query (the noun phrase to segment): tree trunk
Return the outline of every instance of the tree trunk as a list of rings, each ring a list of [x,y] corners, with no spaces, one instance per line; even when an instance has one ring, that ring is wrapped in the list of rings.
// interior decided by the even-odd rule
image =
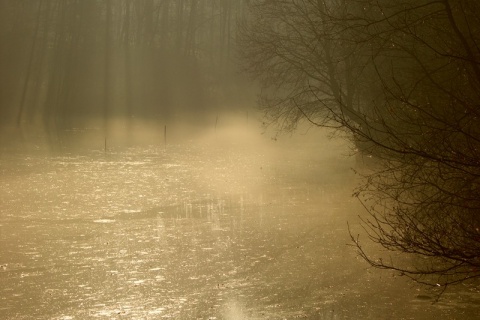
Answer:
[[[20,126],[24,111],[27,98],[28,88],[30,83],[30,79],[32,75],[32,70],[33,62],[35,58],[35,52],[40,23],[40,16],[41,18],[43,0],[40,0],[38,6],[38,11],[36,19],[35,28],[34,33],[32,37],[32,43],[25,79],[23,87],[20,105],[17,116],[17,127]]]

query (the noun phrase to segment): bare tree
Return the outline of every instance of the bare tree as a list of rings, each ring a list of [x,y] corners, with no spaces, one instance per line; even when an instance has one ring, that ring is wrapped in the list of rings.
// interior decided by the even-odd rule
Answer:
[[[480,30],[479,5],[474,1],[393,1],[385,0],[327,1],[314,0],[280,1],[253,1],[249,17],[242,30],[241,41],[247,70],[265,85],[261,103],[269,121],[284,130],[291,130],[303,119],[317,126],[334,127],[347,133],[358,151],[372,155],[377,165],[362,173],[365,183],[355,192],[371,216],[362,220],[370,240],[393,252],[389,259],[372,257],[365,250],[357,236],[351,235],[361,255],[374,267],[396,270],[422,283],[444,286],[480,278],[480,128],[479,124],[480,64],[479,33],[475,30]],[[405,264],[405,254],[414,257]],[[398,257],[394,252],[405,253]]]

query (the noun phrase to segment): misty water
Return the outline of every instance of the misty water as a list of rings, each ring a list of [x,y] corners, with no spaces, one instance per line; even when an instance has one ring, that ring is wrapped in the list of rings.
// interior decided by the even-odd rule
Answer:
[[[105,153],[102,137],[87,136],[78,147],[48,153],[40,145],[1,154],[0,162],[0,319],[287,319],[477,319],[480,309],[474,293],[461,288],[448,292],[436,303],[434,293],[390,272],[371,269],[364,261],[358,258],[349,238],[347,220],[353,230],[359,231],[359,216],[365,215],[363,207],[351,196],[358,179],[351,169],[357,165],[343,140],[326,138],[326,132],[310,132],[276,140],[261,134],[251,126],[249,131],[211,129],[206,135],[165,143],[160,133],[157,143],[121,145],[119,139],[110,141]]]

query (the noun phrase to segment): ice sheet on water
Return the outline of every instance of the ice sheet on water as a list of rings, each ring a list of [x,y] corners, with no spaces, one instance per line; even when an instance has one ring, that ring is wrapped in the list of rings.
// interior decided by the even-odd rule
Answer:
[[[19,169],[12,175],[0,167],[3,214],[0,227],[0,256],[12,255],[8,258],[9,266],[1,275],[10,318],[23,318],[41,311],[46,318],[49,310],[58,310],[57,318],[73,316],[77,319],[108,318],[236,319],[292,318],[301,316],[299,309],[312,304],[305,317],[320,318],[315,308],[351,308],[339,314],[338,318],[351,318],[382,319],[392,310],[373,299],[368,300],[374,307],[361,309],[357,307],[359,299],[374,294],[385,295],[386,299],[398,299],[398,287],[392,294],[383,289],[386,281],[366,278],[365,267],[350,257],[345,248],[346,239],[338,236],[345,233],[345,208],[348,204],[339,191],[322,182],[327,174],[315,167],[299,172],[297,162],[288,162],[288,154],[266,162],[254,152],[240,153],[232,149],[171,148],[165,153],[137,148],[125,153],[97,154],[87,158],[41,159],[22,160],[22,166],[12,162],[7,166]],[[23,262],[29,269],[11,272],[10,263]],[[406,314],[391,314],[393,318],[409,318],[408,308],[404,308]],[[9,212],[16,212],[15,218],[4,219]],[[73,310],[64,310],[64,304],[72,305]],[[357,291],[347,291],[344,287],[356,287]],[[345,178],[340,190],[347,189]],[[334,181],[340,177],[329,173]],[[422,304],[427,313],[431,308]],[[31,269],[31,264],[42,269]]]
[[[140,209],[124,209],[126,210],[122,210],[122,212],[127,214],[130,213],[137,213],[143,211]]]
[[[113,223],[116,221],[113,219],[98,219],[93,221],[96,223]]]
[[[165,310],[165,308],[159,307],[160,308],[156,308],[148,311],[148,314],[153,315],[158,315],[164,312]]]

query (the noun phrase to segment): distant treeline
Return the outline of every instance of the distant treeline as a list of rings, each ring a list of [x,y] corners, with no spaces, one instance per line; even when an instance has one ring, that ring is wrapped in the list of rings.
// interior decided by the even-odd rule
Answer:
[[[245,1],[233,0],[7,0],[0,0],[0,121],[18,125],[40,121],[67,124],[74,119],[89,117],[108,117],[124,116],[128,117],[155,116],[167,118],[179,113],[199,115],[232,97],[231,93],[240,81],[234,68],[235,50],[236,21],[244,14]]]

